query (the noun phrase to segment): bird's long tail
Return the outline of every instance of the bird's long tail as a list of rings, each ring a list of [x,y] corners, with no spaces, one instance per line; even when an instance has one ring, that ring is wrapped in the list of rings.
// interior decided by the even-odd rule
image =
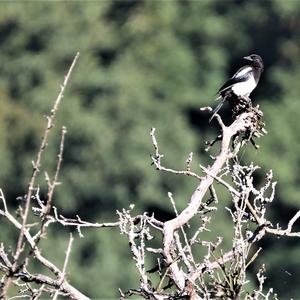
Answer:
[[[218,112],[224,103],[224,102],[222,99],[221,101],[218,105],[213,111],[213,113],[209,120],[210,123],[211,121],[215,116]]]

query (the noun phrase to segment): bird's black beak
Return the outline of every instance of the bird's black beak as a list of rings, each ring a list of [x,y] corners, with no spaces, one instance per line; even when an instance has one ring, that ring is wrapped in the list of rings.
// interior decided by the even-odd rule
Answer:
[[[251,56],[244,56],[246,57],[242,57],[246,60],[252,61],[252,60]]]

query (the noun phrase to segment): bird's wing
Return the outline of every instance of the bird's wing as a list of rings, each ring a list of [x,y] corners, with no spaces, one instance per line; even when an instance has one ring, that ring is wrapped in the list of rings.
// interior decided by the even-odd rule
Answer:
[[[252,67],[247,65],[239,69],[226,83],[222,85],[220,89],[218,90],[218,94],[219,94],[224,91],[225,91],[234,85],[234,84],[246,81],[249,77],[250,76],[252,71]]]

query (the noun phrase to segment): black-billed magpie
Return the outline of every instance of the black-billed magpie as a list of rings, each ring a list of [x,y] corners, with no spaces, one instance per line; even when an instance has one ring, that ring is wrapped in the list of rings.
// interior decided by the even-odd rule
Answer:
[[[254,54],[249,55],[243,58],[249,61],[248,64],[240,68],[226,83],[221,86],[217,93],[219,95],[217,99],[221,99],[221,101],[217,107],[213,110],[213,114],[209,121],[211,121],[224,103],[227,99],[227,96],[230,96],[230,94],[234,94],[238,98],[242,100],[248,100],[250,93],[254,90],[257,85],[264,68],[263,62],[261,56]]]

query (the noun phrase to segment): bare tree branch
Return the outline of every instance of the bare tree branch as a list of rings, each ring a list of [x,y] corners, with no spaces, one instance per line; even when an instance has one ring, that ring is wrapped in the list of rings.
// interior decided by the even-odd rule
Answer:
[[[36,159],[33,163],[33,172],[29,184],[25,200],[25,206],[24,211],[22,215],[22,227],[20,232],[14,257],[13,269],[16,269],[19,257],[22,251],[23,245],[23,239],[26,228],[27,219],[30,207],[31,198],[34,187],[37,174],[40,172],[40,168],[42,159],[43,152],[47,146],[48,137],[51,130],[53,126],[53,124],[60,102],[63,97],[65,89],[68,83],[70,76],[77,61],[79,56],[79,51],[75,57],[72,63],[61,87],[57,98],[51,111],[50,116],[47,117],[47,122],[43,138]]]
[[[175,218],[164,223],[164,252],[167,263],[171,263],[174,259],[171,252],[174,233],[174,231],[188,222],[192,217],[196,215],[205,194],[213,182],[214,178],[220,171],[227,159],[230,152],[230,144],[232,137],[241,132],[244,132],[252,126],[251,119],[255,116],[250,113],[244,113],[237,118],[237,120],[227,127],[223,124],[217,116],[218,121],[222,128],[222,143],[220,152],[213,165],[208,169],[211,175],[207,175],[203,178],[193,194],[187,207]],[[185,277],[183,271],[179,269],[178,264],[174,263],[171,267],[172,276],[176,284],[180,290],[184,289],[185,281]]]

